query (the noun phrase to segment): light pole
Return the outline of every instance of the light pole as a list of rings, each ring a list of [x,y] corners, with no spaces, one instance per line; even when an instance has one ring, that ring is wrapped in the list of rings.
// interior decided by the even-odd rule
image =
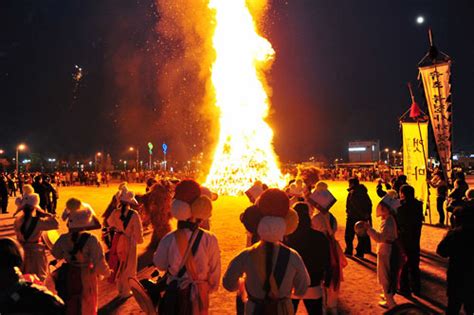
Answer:
[[[397,163],[397,155],[396,157],[397,152],[398,151],[394,150],[392,152],[394,160],[393,164],[394,163],[395,166]]]
[[[388,148],[384,148],[386,149],[384,150],[387,156],[387,164],[389,164],[389,149]]]
[[[22,151],[26,149],[26,145],[24,144],[19,144],[16,148],[16,174],[19,175],[19,151]]]
[[[139,151],[138,146],[136,147],[131,146],[129,149],[130,153],[131,152],[135,151],[136,153],[136,162],[135,166],[137,171],[139,171]]]
[[[95,170],[97,173],[98,169],[98,161],[102,154],[101,152],[97,152],[95,155],[95,162],[94,160],[95,166]]]

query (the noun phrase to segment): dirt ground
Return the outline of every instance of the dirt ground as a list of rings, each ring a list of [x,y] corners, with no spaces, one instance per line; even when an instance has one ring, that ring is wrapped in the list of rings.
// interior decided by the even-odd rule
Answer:
[[[376,256],[368,256],[366,260],[349,259],[349,264],[344,271],[344,280],[340,297],[339,308],[340,314],[382,314],[383,310],[377,304],[380,291],[376,278]],[[445,275],[446,261],[435,254],[436,247],[447,230],[426,225],[423,228],[421,244],[422,248],[422,298],[411,301],[426,307],[431,313],[440,313],[446,304],[445,289]],[[223,274],[230,260],[244,248],[246,237],[245,229],[239,220],[239,214],[250,204],[245,197],[229,197],[221,196],[214,204],[211,231],[217,235],[221,252]],[[102,214],[116,189],[118,184],[111,184],[111,187],[61,187],[57,213],[61,214],[67,199],[74,196],[90,204],[98,214]],[[142,314],[133,297],[121,305],[114,299],[117,293],[115,287],[103,281],[100,285],[100,314]],[[345,201],[347,194],[347,183],[328,181],[329,187],[338,200],[331,211],[337,217],[339,227],[337,236],[344,249]],[[235,314],[235,293],[229,293],[221,287],[218,292],[211,295],[210,314]],[[145,277],[152,271],[151,267],[145,267],[151,263],[151,253],[145,253],[145,243],[138,249],[141,254],[139,261],[140,268],[139,277]],[[0,236],[8,233],[6,226],[11,224],[11,214],[14,210],[13,199],[11,199],[8,216],[0,215]],[[380,199],[375,193],[375,183],[364,183],[368,188],[374,207]],[[145,186],[141,184],[131,184],[130,188],[139,194],[144,192]],[[374,209],[373,223],[378,228],[380,220],[376,218]],[[298,314],[306,314],[305,307],[301,304]],[[404,298],[397,296],[397,302],[401,303],[406,302]],[[437,215],[432,213],[432,222],[437,222]],[[65,225],[62,221],[60,230],[65,231]],[[434,197],[432,201],[434,207]],[[375,243],[373,249],[375,253]]]

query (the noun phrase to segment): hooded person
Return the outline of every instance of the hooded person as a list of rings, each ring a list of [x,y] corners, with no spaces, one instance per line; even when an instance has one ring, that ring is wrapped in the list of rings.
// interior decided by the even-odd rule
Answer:
[[[42,240],[42,232],[57,229],[59,225],[58,220],[51,214],[46,213],[39,207],[40,199],[39,195],[33,192],[33,188],[29,185],[25,185],[23,189],[24,191],[23,196],[16,199],[17,213],[22,213],[14,220],[14,228],[17,239],[23,247],[25,252],[24,261],[24,273],[29,274],[36,274],[41,281],[45,280],[48,274],[48,264],[46,254],[46,247]]]
[[[377,242],[377,275],[379,283],[382,287],[384,301],[379,302],[379,305],[386,308],[393,308],[396,304],[394,299],[394,295],[397,291],[402,262],[401,261],[398,245],[396,243],[398,236],[398,230],[396,220],[394,214],[400,205],[400,201],[391,197],[387,194],[378,204],[376,212],[377,217],[381,217],[381,221],[380,231],[377,231],[371,227],[369,222],[365,220],[365,228],[368,234],[373,240]]]
[[[289,207],[289,199],[285,192],[278,189],[267,189],[258,199],[255,207],[247,208],[242,217],[245,228],[252,234],[258,234],[261,240],[252,246],[245,249],[239,254],[233,258],[228,267],[223,278],[223,287],[229,291],[237,291],[239,287],[239,279],[245,274],[244,285],[249,296],[245,306],[245,314],[294,314],[294,309],[291,299],[292,293],[299,298],[305,294],[310,284],[310,277],[301,257],[296,251],[282,244],[283,237],[294,232],[298,225],[298,214]]]
[[[330,257],[328,271],[326,274],[325,282],[326,292],[326,309],[334,313],[337,313],[337,305],[341,282],[343,281],[343,269],[347,266],[347,262],[340,245],[336,238],[337,224],[336,218],[329,212],[330,206],[335,203],[335,199],[332,201],[313,203],[318,210],[318,212],[311,218],[311,226],[313,229],[322,233],[327,237],[329,244],[329,251]],[[318,182],[316,186],[316,191],[324,192],[328,190],[328,185],[324,182]],[[321,206],[326,203],[329,206]]]
[[[109,276],[110,270],[108,265],[105,260],[104,253],[99,239],[93,234],[85,231],[100,229],[100,225],[99,221],[90,205],[75,198],[70,198],[66,203],[66,208],[63,213],[63,217],[67,220],[68,232],[61,235],[52,248],[52,254],[56,259],[66,261],[55,272],[55,279],[56,289],[58,293],[63,299],[66,305],[66,314],[97,314],[98,308],[98,282],[100,278]]]
[[[209,293],[217,291],[219,285],[221,264],[220,257],[220,251],[216,236],[212,233],[199,227],[201,222],[210,218],[212,213],[212,202],[208,197],[202,195],[199,184],[192,180],[183,180],[176,186],[171,208],[171,215],[178,220],[177,229],[169,233],[160,241],[153,258],[154,265],[161,271],[166,271],[169,275],[167,282],[169,288],[173,288],[179,292],[177,301],[172,302],[166,299],[168,295],[166,291],[159,310],[159,314],[208,314],[209,302]]]
[[[131,296],[131,290],[127,279],[136,277],[137,271],[137,245],[143,243],[143,230],[140,216],[137,211],[133,210],[132,207],[137,206],[138,202],[135,198],[135,194],[125,186],[119,192],[115,197],[118,203],[116,208],[110,215],[107,220],[108,227],[115,231],[112,242],[112,246],[109,255],[109,264],[114,271],[108,281],[116,283],[119,293],[119,298],[127,298]]]

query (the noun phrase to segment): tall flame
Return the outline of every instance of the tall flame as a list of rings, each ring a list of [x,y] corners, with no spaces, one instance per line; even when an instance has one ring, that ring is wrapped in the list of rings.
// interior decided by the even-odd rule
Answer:
[[[210,0],[209,7],[215,10],[215,29],[213,39],[213,45],[216,55],[216,59],[212,67],[212,82],[215,90],[216,104],[220,111],[220,134],[212,165],[206,181],[208,187],[222,194],[236,195],[246,190],[258,179],[269,186],[274,186],[278,187],[284,185],[284,179],[278,166],[277,158],[272,145],[273,131],[264,120],[268,116],[269,104],[269,99],[263,83],[263,70],[268,67],[275,54],[270,42],[257,33],[256,26],[245,0]]]

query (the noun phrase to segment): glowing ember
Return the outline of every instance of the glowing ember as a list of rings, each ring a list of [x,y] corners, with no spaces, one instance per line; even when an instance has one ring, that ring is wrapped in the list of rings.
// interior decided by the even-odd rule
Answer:
[[[271,187],[282,187],[285,181],[279,169],[276,156],[272,145],[273,131],[264,120],[267,116],[269,107],[269,100],[263,82],[263,70],[267,68],[275,53],[270,43],[264,38],[257,34],[256,25],[250,13],[245,0],[210,0],[209,7],[215,10],[215,29],[213,39],[213,44],[216,54],[216,59],[212,67],[212,80],[215,91],[216,105],[220,110],[220,135],[210,172],[207,178],[206,185],[221,194],[235,195],[248,189],[255,180],[259,180]]]

